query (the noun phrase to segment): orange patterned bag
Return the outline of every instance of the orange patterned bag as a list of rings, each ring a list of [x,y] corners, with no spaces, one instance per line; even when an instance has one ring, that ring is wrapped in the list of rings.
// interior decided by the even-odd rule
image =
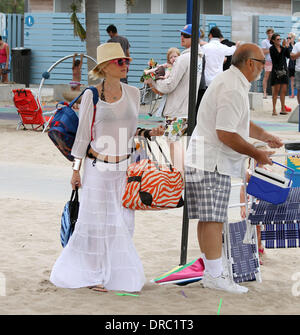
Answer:
[[[159,164],[154,155],[148,142],[147,145],[152,155],[153,160],[147,158],[130,164],[127,169],[127,182],[122,201],[124,207],[135,210],[159,210],[183,207],[184,202],[182,198],[182,193],[184,185],[183,179],[180,172],[169,163],[160,146],[155,139],[155,142],[158,146],[160,151],[167,162],[166,164]]]

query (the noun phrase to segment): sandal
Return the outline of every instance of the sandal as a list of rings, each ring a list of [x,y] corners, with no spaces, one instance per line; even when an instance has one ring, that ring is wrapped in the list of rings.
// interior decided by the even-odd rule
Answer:
[[[88,286],[88,288],[94,291],[101,292],[108,292],[108,290],[103,287],[105,286],[100,285],[97,285],[93,286]]]
[[[278,113],[272,113],[273,116],[278,116]]]

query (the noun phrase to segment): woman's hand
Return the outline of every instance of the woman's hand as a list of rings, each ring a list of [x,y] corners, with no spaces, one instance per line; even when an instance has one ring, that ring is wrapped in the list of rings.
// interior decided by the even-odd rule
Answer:
[[[165,127],[161,125],[155,128],[152,128],[150,132],[149,133],[150,136],[161,136],[163,135],[165,131]]]
[[[71,180],[72,189],[75,190],[77,186],[79,189],[81,186],[81,179],[79,171],[75,170],[73,170],[73,174]]]

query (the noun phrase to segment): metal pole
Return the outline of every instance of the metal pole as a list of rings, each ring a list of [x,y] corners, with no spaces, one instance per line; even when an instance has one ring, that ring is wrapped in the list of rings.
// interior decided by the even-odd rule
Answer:
[[[193,0],[187,0],[187,11],[186,20],[186,24],[190,24],[192,23],[192,19],[193,5]]]
[[[190,74],[189,95],[188,118],[188,127],[187,131],[188,139],[187,144],[189,143],[189,139],[194,129],[195,125],[195,110],[197,91],[197,73],[198,51],[199,29],[200,5],[200,0],[193,0],[192,15],[192,41],[191,45],[190,68]],[[184,204],[183,214],[182,229],[181,248],[180,265],[186,264],[187,258],[188,235],[189,225],[189,221],[187,213],[186,198]]]

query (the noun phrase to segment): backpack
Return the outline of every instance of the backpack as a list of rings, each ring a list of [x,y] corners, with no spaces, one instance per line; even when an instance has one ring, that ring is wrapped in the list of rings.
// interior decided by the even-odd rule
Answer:
[[[50,123],[49,127],[48,136],[60,151],[68,160],[72,161],[75,159],[71,154],[72,147],[74,143],[79,122],[79,119],[76,112],[71,108],[83,94],[87,89],[91,89],[93,93],[93,97],[94,111],[92,124],[91,131],[91,139],[93,140],[92,130],[95,119],[96,111],[96,105],[99,99],[99,96],[97,88],[93,86],[91,86],[82,91],[80,95],[74,99],[69,103],[63,101],[58,103],[56,106],[56,111]],[[57,106],[62,105],[62,108]]]

